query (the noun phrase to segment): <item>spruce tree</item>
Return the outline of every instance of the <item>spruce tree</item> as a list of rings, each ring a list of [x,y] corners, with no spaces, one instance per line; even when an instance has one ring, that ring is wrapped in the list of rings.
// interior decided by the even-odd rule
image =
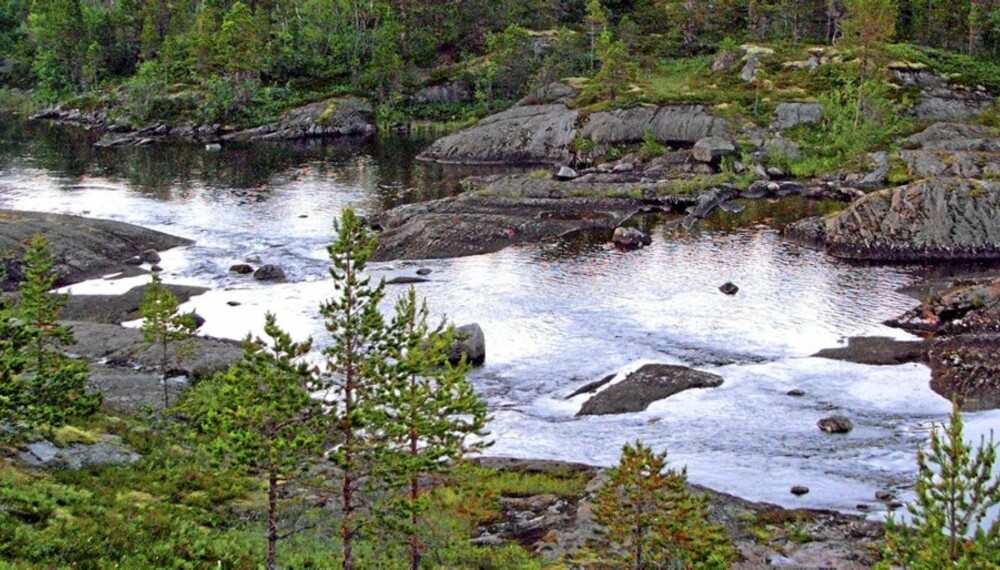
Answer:
[[[141,328],[145,342],[160,349],[161,353],[160,362],[161,380],[163,388],[164,408],[169,407],[169,386],[167,380],[171,344],[175,346],[175,358],[180,352],[176,345],[192,336],[196,328],[194,312],[182,314],[178,312],[178,301],[171,291],[163,285],[158,275],[154,273],[150,282],[145,289],[144,299],[140,307],[140,313],[144,320]]]
[[[907,507],[912,520],[907,524],[901,524],[890,517],[887,523],[887,537],[883,568],[898,567],[917,570],[929,570],[943,568],[1000,568],[1000,518],[985,527],[983,523],[991,510],[1000,504],[1000,474],[994,473],[997,459],[997,447],[991,435],[988,441],[984,437],[975,449],[964,439],[962,418],[958,405],[954,403],[948,425],[941,429],[935,425],[931,432],[929,449],[919,448],[917,456],[918,470],[916,488],[916,501]]]
[[[14,430],[17,425],[23,423],[23,412],[27,404],[28,388],[22,375],[29,363],[27,352],[32,340],[29,328],[15,313],[6,300],[0,296],[0,431],[0,436],[6,436],[9,430]]]
[[[57,323],[58,314],[67,301],[64,295],[49,294],[55,284],[54,259],[46,239],[40,235],[36,235],[29,241],[24,260],[24,279],[19,285],[20,297],[17,304],[17,311],[33,332],[32,344],[29,348],[33,371],[38,374],[45,370],[49,360],[61,357],[55,349],[72,343],[72,336],[68,328]]]
[[[594,504],[595,520],[605,528],[612,542],[625,550],[628,567],[635,570],[664,567],[691,568],[728,568],[734,557],[733,549],[723,528],[706,522],[704,511],[706,499],[688,492],[686,470],[677,471],[666,467],[666,453],[654,454],[650,448],[637,441],[634,446],[628,443],[624,446],[619,464],[610,470],[608,483],[599,491]]]
[[[268,570],[275,569],[277,542],[295,531],[279,532],[279,487],[281,483],[297,476],[321,450],[321,443],[316,424],[321,415],[320,402],[312,398],[309,391],[313,378],[313,368],[302,360],[311,348],[311,339],[300,343],[294,342],[288,333],[279,328],[274,315],[269,313],[265,317],[265,333],[267,340],[249,337],[244,341],[244,357],[227,371],[199,384],[185,401],[183,407],[190,417],[195,418],[201,431],[213,437],[207,448],[215,455],[233,462],[252,474],[262,476],[267,484],[266,529],[267,546],[264,566]]]
[[[466,446],[468,435],[485,436],[487,413],[485,402],[476,395],[467,379],[470,366],[464,361],[455,366],[449,363],[447,352],[454,339],[454,328],[442,326],[432,329],[428,324],[428,310],[425,303],[418,303],[413,287],[398,300],[390,329],[392,337],[390,359],[380,363],[383,371],[373,393],[377,405],[374,422],[381,433],[378,464],[388,483],[403,487],[403,493],[394,500],[387,510],[379,510],[397,526],[401,526],[408,538],[410,569],[420,569],[423,550],[419,534],[425,503],[419,482],[421,476],[449,471],[464,452],[483,448],[487,445],[482,439]]]
[[[351,208],[346,208],[334,226],[337,236],[335,242],[328,247],[336,296],[321,304],[320,311],[333,343],[322,351],[326,359],[326,373],[320,377],[320,388],[335,408],[327,417],[329,432],[335,446],[329,454],[330,459],[341,471],[340,492],[342,515],[340,531],[342,543],[342,565],[345,570],[356,568],[353,546],[361,531],[359,509],[362,502],[360,483],[369,472],[375,433],[371,428],[373,414],[372,387],[376,377],[376,363],[386,359],[388,338],[385,321],[377,306],[384,296],[384,279],[373,287],[364,272],[377,240]]]

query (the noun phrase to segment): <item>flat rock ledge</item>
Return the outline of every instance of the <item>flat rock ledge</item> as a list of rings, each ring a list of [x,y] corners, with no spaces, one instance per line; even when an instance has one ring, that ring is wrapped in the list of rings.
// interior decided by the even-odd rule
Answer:
[[[697,388],[714,388],[722,385],[724,381],[721,376],[681,366],[657,364],[648,364],[629,374],[620,382],[607,386],[583,404],[576,416],[605,415],[641,412],[654,402],[667,398],[686,390]]]
[[[191,244],[190,240],[126,223],[67,215],[8,210],[0,210],[0,253],[10,255],[0,263],[4,270],[0,279],[0,290],[13,291],[23,277],[22,266],[25,246],[33,235],[41,234],[47,238],[55,260],[54,271],[57,276],[56,286],[69,285],[105,274],[128,270],[130,259],[150,250],[160,251]]]

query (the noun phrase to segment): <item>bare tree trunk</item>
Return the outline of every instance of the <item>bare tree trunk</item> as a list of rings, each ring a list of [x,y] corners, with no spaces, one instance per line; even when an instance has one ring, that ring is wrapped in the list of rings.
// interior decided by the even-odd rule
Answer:
[[[422,556],[420,542],[418,534],[418,515],[416,505],[417,500],[419,497],[419,483],[417,474],[411,474],[409,488],[411,533],[410,540],[410,570],[419,570]],[[410,452],[413,457],[417,456],[418,452],[418,435],[415,429],[411,427],[409,435],[410,441]]]
[[[274,570],[276,559],[276,549],[278,538],[277,515],[277,490],[278,484],[276,472],[273,467],[269,469],[268,478],[267,536],[266,570]]]

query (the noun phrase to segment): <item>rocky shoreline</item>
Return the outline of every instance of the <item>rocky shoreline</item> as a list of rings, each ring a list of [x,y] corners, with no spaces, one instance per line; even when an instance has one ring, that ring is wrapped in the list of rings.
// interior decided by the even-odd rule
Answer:
[[[369,103],[353,97],[341,97],[315,102],[287,111],[274,122],[251,128],[243,129],[221,124],[199,124],[191,122],[175,125],[163,123],[135,126],[116,120],[104,111],[88,111],[57,106],[45,109],[28,117],[32,121],[46,121],[99,133],[102,137],[94,144],[99,147],[142,146],[170,142],[202,143],[212,145],[228,142],[255,142],[337,137],[364,140],[374,135],[377,130],[374,124],[374,111]]]

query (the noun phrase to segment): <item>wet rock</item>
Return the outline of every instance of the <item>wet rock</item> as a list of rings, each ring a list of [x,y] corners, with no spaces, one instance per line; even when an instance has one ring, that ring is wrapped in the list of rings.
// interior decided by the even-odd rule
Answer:
[[[723,157],[735,154],[736,149],[734,144],[725,138],[712,136],[704,138],[697,141],[693,148],[693,157],[700,162],[711,163],[717,161]]]
[[[809,493],[809,489],[808,487],[796,485],[796,486],[791,487],[790,491],[792,495],[801,496]]]
[[[247,275],[252,273],[255,271],[251,265],[245,263],[233,264],[229,269],[229,272],[234,273],[241,275]]]
[[[723,384],[723,378],[717,375],[680,366],[656,364],[646,365],[631,373],[623,380],[600,391],[583,405],[577,416],[618,414],[644,411],[651,403],[664,399],[688,389],[717,387]]]
[[[286,275],[284,271],[281,267],[274,265],[268,264],[262,266],[256,270],[253,274],[254,279],[261,281],[283,281],[286,279]]]
[[[426,276],[431,274],[433,271],[429,268],[419,268],[416,272],[417,275],[422,276]]]
[[[895,261],[982,259],[1000,259],[1000,220],[994,214],[1000,207],[1000,182],[940,178],[921,181],[907,186],[871,193],[856,201],[843,212],[827,221],[825,231],[825,246],[829,253],[843,258]]]
[[[786,394],[789,396],[796,397],[802,397],[806,395],[805,391],[801,389],[793,389],[789,390]]]
[[[229,300],[226,304],[231,307],[235,307],[240,306],[243,304],[241,302]]]
[[[591,394],[595,392],[612,381],[616,376],[616,374],[610,374],[600,379],[587,383],[567,396],[566,399],[571,399],[577,396],[585,394]]]
[[[125,260],[124,263],[126,265],[133,266],[137,266],[142,265],[143,261],[139,256],[134,256]]]
[[[155,265],[151,266],[150,271],[153,273],[159,273],[163,271],[162,267],[158,265]]]
[[[739,292],[739,287],[731,282],[726,282],[718,288],[723,293],[730,296],[735,295]]]
[[[430,280],[423,277],[417,276],[395,276],[385,281],[386,285],[415,284],[428,282]]]
[[[108,324],[119,324],[125,321],[141,318],[139,312],[145,296],[146,285],[139,285],[120,295],[83,295],[77,294],[69,295],[66,299],[66,304],[60,312],[60,319],[70,321],[81,321]],[[170,284],[162,285],[167,289],[177,298],[179,303],[184,303],[193,297],[207,292],[208,288]]]
[[[55,260],[53,270],[56,275],[56,286],[61,287],[124,269],[123,261],[148,250],[164,250],[192,243],[186,239],[124,223],[65,215],[7,210],[0,210],[0,252],[10,253],[0,261],[0,290],[13,291],[23,277],[22,267],[25,243],[34,235],[41,234],[47,238]]]
[[[635,228],[623,227],[619,227],[614,230],[612,238],[612,242],[617,246],[624,249],[638,249],[651,244],[651,238],[643,232]]]
[[[818,428],[825,432],[835,434],[845,434],[853,430],[853,423],[848,418],[841,416],[832,416],[830,417],[821,419],[817,423]]]
[[[377,261],[455,257],[494,252],[518,243],[531,243],[583,231],[601,231],[610,234],[625,221],[659,201],[665,210],[692,203],[690,196],[664,196],[645,198],[647,192],[652,196],[658,183],[592,182],[537,180],[521,176],[487,176],[467,179],[464,183],[467,191],[455,197],[400,206],[380,214],[375,221],[383,229],[373,259]]]
[[[796,244],[813,249],[820,249],[825,246],[826,236],[826,220],[821,217],[808,217],[788,225],[783,231],[783,237],[788,240]]]
[[[569,167],[565,166],[560,166],[554,177],[558,180],[566,181],[568,180],[572,180],[579,177],[579,174],[573,169]]]
[[[895,500],[897,495],[892,491],[880,490],[875,493],[875,499],[883,502]]]
[[[823,109],[821,105],[817,103],[789,102],[777,104],[775,111],[775,119],[771,126],[773,129],[782,130],[790,129],[803,124],[819,122],[823,117]]]
[[[846,347],[830,348],[821,350],[813,356],[817,357],[869,365],[895,365],[914,362],[920,362],[924,360],[925,345],[923,341],[903,341],[885,337],[850,337]]]
[[[454,342],[447,352],[447,357],[452,364],[456,364],[460,362],[464,356],[466,362],[474,366],[482,366],[485,362],[486,353],[485,342],[485,335],[480,325],[474,323],[461,326],[456,328],[456,337]]]
[[[929,343],[928,358],[932,373],[931,388],[946,399],[956,399],[964,410],[973,411],[996,409],[1000,408],[1000,334],[964,334],[955,337],[934,339]]]

